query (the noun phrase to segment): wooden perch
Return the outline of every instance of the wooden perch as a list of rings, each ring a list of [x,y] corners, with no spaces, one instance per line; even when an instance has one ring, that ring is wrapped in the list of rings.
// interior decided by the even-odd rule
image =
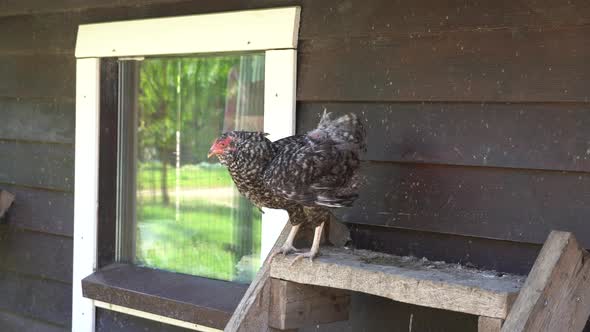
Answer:
[[[507,275],[463,267],[456,264],[448,264],[407,257],[402,257],[361,250],[352,250],[329,248],[323,248],[322,255],[312,263],[308,260],[303,260],[291,266],[292,257],[276,256],[271,265],[270,277],[306,284],[343,289],[375,295],[406,303],[459,312],[496,318],[505,318],[524,281],[524,276]]]
[[[4,190],[0,190],[0,220],[4,219],[6,213],[14,201],[15,197],[15,195],[8,192]]]
[[[545,243],[528,277],[504,274],[464,267],[456,264],[449,264],[408,257],[402,257],[361,250],[349,250],[324,247],[321,256],[312,263],[307,260],[302,260],[291,266],[292,256],[276,256],[272,262],[265,262],[261,275],[251,287],[254,291],[246,294],[239,311],[235,312],[227,331],[290,331],[311,324],[319,324],[321,319],[332,321],[344,319],[345,310],[334,310],[347,303],[346,295],[325,296],[335,289],[371,294],[410,304],[478,315],[478,332],[525,332],[548,331],[581,332],[590,314],[590,256],[577,242],[571,233],[552,231]]]

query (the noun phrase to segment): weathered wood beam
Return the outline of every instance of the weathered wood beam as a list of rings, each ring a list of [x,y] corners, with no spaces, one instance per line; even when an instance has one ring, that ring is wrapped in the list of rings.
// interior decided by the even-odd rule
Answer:
[[[572,233],[566,232],[552,231],[543,247],[504,324],[501,331],[505,332],[544,331],[577,332],[582,331],[590,314],[590,266],[588,262],[589,254],[581,248]]]
[[[290,223],[287,223],[265,261],[243,297],[227,325],[224,330],[226,332],[239,332],[262,331],[269,331],[268,322],[268,311],[270,300],[270,283],[269,279],[270,271],[270,266],[269,259],[272,253],[279,249],[286,239],[291,227]]]
[[[320,256],[311,263],[307,260],[302,260],[291,266],[292,257],[276,256],[271,265],[271,277],[305,284],[343,289],[375,295],[406,303],[496,318],[505,318],[524,280],[524,276],[519,276],[504,274],[500,275],[491,271],[484,271],[442,262],[434,262],[408,257],[402,257],[361,250],[348,250],[324,247]]]
[[[269,326],[276,329],[285,330],[294,329],[345,320],[348,320],[350,303],[350,292],[345,290],[307,285],[300,284],[283,280],[271,278],[271,294],[269,312]]]
[[[478,319],[478,332],[500,332],[504,320],[499,318],[494,318],[483,316],[479,316]]]

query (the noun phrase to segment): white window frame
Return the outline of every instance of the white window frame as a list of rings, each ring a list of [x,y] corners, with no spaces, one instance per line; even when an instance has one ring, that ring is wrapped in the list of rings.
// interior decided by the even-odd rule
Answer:
[[[100,101],[100,57],[131,57],[250,51],[265,51],[264,131],[268,133],[271,141],[295,134],[296,66],[296,54],[300,7],[279,8],[150,19],[83,25],[79,26],[76,47],[76,118],[75,177],[73,290],[72,331],[80,332],[95,331],[95,310],[97,306],[113,310],[113,305],[83,298],[81,280],[97,270],[98,175],[99,155]],[[262,259],[266,257],[288,219],[286,211],[265,209],[262,219]],[[210,328],[117,306],[116,310],[139,316],[199,330],[214,331]]]

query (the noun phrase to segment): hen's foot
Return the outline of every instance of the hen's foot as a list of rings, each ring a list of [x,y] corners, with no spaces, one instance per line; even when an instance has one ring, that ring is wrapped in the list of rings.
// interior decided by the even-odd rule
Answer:
[[[286,256],[292,253],[297,253],[301,251],[291,245],[284,244],[279,250],[278,250],[274,252],[271,256],[269,261],[273,262],[272,261],[276,255],[281,254]]]
[[[318,256],[319,256],[319,250],[313,250],[313,247],[312,250],[308,252],[302,253],[298,253],[291,263],[290,266],[292,266],[298,261],[305,258],[309,258],[311,263],[313,264],[313,260]]]

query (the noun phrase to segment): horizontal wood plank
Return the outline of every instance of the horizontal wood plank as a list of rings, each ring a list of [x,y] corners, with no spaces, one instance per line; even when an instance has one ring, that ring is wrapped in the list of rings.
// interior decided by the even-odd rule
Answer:
[[[123,264],[115,264],[100,270],[82,280],[82,287],[84,297],[133,309],[218,329],[224,327],[246,290],[247,286],[230,282],[210,279]]]
[[[590,133],[587,129],[590,125],[590,104],[544,104],[416,103],[299,103],[297,129],[301,134],[315,127],[323,111],[333,112],[335,116],[350,112],[358,114],[364,119],[367,130],[368,151],[365,156],[365,160],[428,163],[458,165],[504,167],[579,171],[590,172]]]
[[[187,332],[188,330],[180,327],[169,325],[159,322],[125,314],[119,312],[97,308],[96,313],[96,332]]]
[[[18,31],[18,33],[5,33],[0,36],[0,54],[36,54],[66,53],[73,54],[73,50],[78,23],[83,14],[77,12],[75,13],[67,13],[43,15],[22,15],[16,16],[0,17],[0,29],[3,31]]]
[[[578,240],[586,247],[590,246],[590,237],[587,231],[587,218],[590,214],[590,174],[579,173],[527,171],[485,168],[367,162],[362,165],[361,172],[363,180],[360,191],[360,197],[355,203],[353,208],[340,209],[336,211],[340,220],[351,223],[359,223],[401,228],[533,243],[543,243],[551,230],[566,230],[578,235]]]
[[[431,260],[470,266],[488,270],[496,270],[499,274],[510,273],[524,275],[528,274],[541,248],[541,245],[463,236],[386,227],[357,224],[351,224],[351,235],[353,239],[353,246],[356,248],[369,250],[402,256],[424,257]],[[508,257],[511,259],[498,259],[498,257]]]
[[[513,301],[524,281],[525,276],[505,275],[500,276],[487,271],[477,270],[442,262],[433,262],[416,258],[393,256],[369,251],[329,248],[323,247],[321,256],[312,261],[302,260],[291,266],[292,258],[278,255],[274,258],[271,265],[270,277],[305,284],[342,289],[375,295],[406,303],[453,311],[499,318],[505,318]]]
[[[9,272],[0,271],[0,310],[7,311],[20,315],[30,317],[59,325],[69,326],[71,319],[72,297],[71,284],[33,278]]]
[[[10,211],[9,220],[11,226],[31,230],[60,235],[72,236],[73,232],[73,197],[72,193],[33,189],[15,186],[4,185],[0,185],[0,187],[15,194],[16,198]]]
[[[74,149],[73,145],[57,144],[29,143],[14,141],[0,141],[0,182],[7,184],[12,184],[40,188],[45,188],[66,191],[70,191],[73,189],[74,177]]]
[[[321,1],[231,0],[212,2],[199,2],[183,0],[134,0],[123,3],[119,1],[88,1],[80,2],[64,1],[40,2],[36,0],[16,1],[0,3],[0,16],[22,14],[28,15],[7,16],[0,20],[0,31],[21,31],[17,34],[3,34],[0,38],[0,52],[15,52],[72,53],[75,45],[77,26],[81,24],[121,20],[170,16],[295,5],[301,5],[303,12],[300,39],[316,39],[320,37],[341,37],[365,36],[371,39],[379,36],[436,34],[444,32],[492,29],[512,29],[520,27],[551,27],[590,24],[590,4],[585,0],[537,2],[530,0],[519,0],[499,5],[493,0],[466,3],[462,2],[442,2],[434,0],[422,0],[405,3],[397,3],[385,0],[351,1],[327,0]]]
[[[11,77],[7,79],[0,80],[0,97],[34,98],[39,97],[59,98],[64,97],[69,98],[73,100],[75,89],[75,59],[70,55],[41,54],[35,55],[0,55],[0,71],[4,77]]]
[[[50,332],[65,332],[70,331],[62,326],[54,325],[23,316],[17,315],[7,312],[0,312],[0,331],[35,331]]]
[[[168,8],[176,6],[182,6],[192,2],[195,8],[194,1],[180,0],[128,0],[123,3],[118,0],[108,0],[104,1],[96,0],[91,0],[82,2],[69,0],[60,0],[49,3],[36,0],[31,0],[19,1],[13,0],[3,2],[0,6],[0,16],[11,16],[27,14],[42,14],[84,10],[123,7],[123,10],[131,8],[135,9],[139,9],[150,6],[167,6]],[[198,3],[198,7],[203,10],[214,11],[237,9],[245,7],[249,8],[254,4],[271,6],[277,2],[273,0],[267,1],[251,1],[229,0],[231,1]],[[233,6],[224,5],[225,2],[232,4]]]
[[[13,98],[0,98],[0,108],[2,112],[0,116],[0,139],[7,139],[37,141],[60,143],[74,143],[75,106],[73,101],[47,100],[25,100]]]
[[[166,8],[173,13],[180,12],[209,12],[282,6],[296,4],[302,5],[304,12],[303,18],[306,29],[302,31],[302,37],[312,37],[319,34],[334,35],[350,35],[384,33],[424,33],[463,29],[500,28],[509,28],[521,26],[542,26],[581,25],[589,22],[588,14],[590,7],[585,0],[539,2],[532,0],[518,0],[498,5],[497,1],[489,0],[465,3],[460,1],[441,2],[434,0],[421,0],[404,3],[382,0],[350,1],[328,0],[320,1],[232,0],[212,2],[197,2],[185,0],[128,0],[124,2],[113,0],[102,1],[96,0],[83,1],[61,0],[49,2],[35,0],[17,1],[4,1],[0,7],[0,16],[6,16],[63,12],[78,12],[90,9],[107,9],[119,7],[120,12],[143,12],[148,8]]]
[[[57,280],[67,283],[71,282],[72,278],[72,266],[73,242],[71,238],[64,237],[35,232],[24,231],[12,228],[10,230],[0,233],[0,270],[6,270],[18,272],[24,274]]]
[[[590,54],[590,43],[586,37],[590,32],[590,26],[558,30],[531,29],[452,32],[426,36],[387,36],[376,38],[327,38],[300,41],[298,69],[298,100],[307,101],[469,101],[537,102],[544,101],[588,101],[590,96],[585,84],[590,78],[586,57]]]
[[[590,5],[586,0],[558,1],[515,0],[500,3],[495,0],[469,1],[452,0],[448,1],[426,0],[404,1],[376,0],[358,0],[354,1],[326,0],[320,1],[308,0],[302,2],[303,11],[301,39],[312,39],[319,36],[327,37],[401,35],[416,34],[434,34],[451,31],[468,31],[490,29],[510,29],[529,26],[546,27],[582,25],[590,22]]]

